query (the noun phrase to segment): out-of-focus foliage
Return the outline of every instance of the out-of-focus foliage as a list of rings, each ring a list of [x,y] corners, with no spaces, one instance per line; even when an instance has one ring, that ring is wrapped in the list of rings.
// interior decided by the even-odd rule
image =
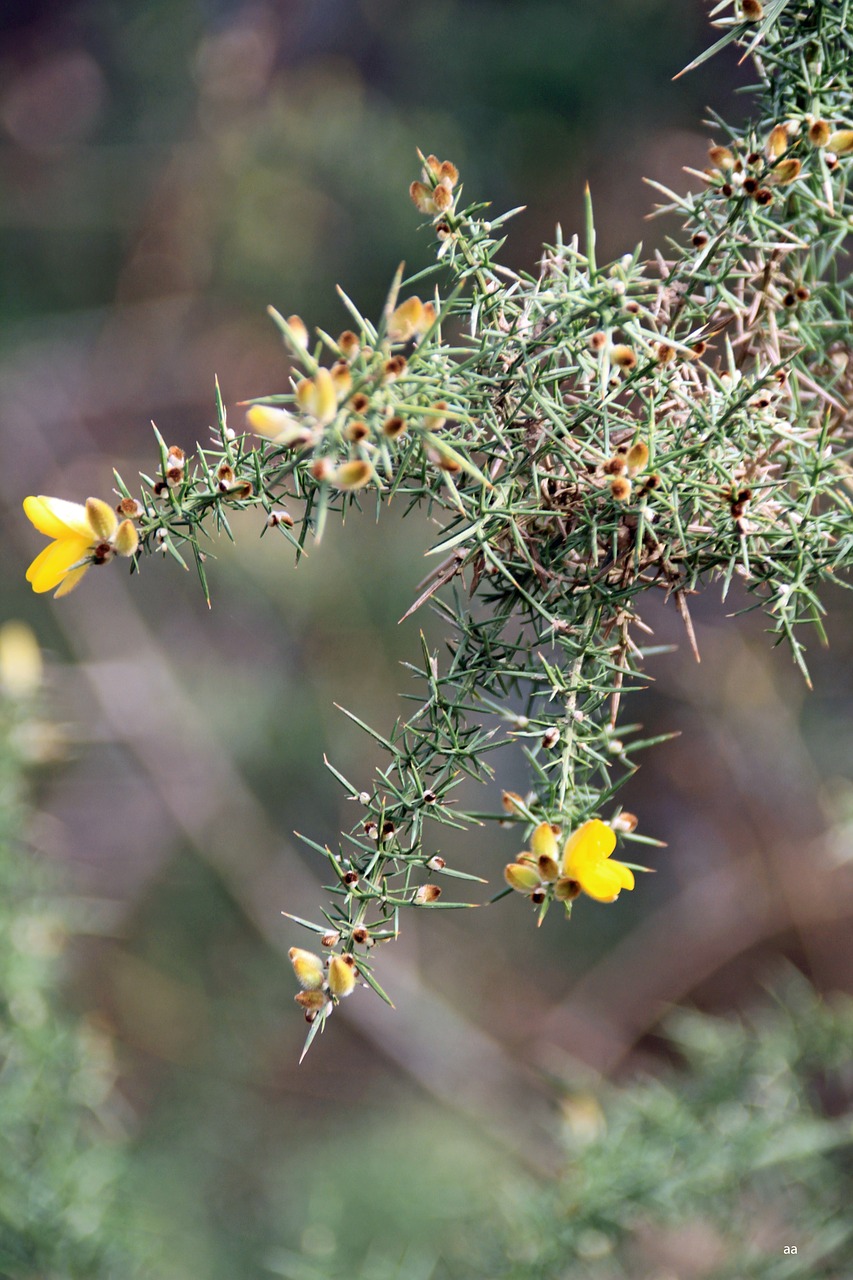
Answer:
[[[0,1121],[0,1271],[15,1277],[87,1277],[126,1273],[127,1260],[110,1219],[121,1156],[122,1124],[114,1103],[116,1066],[110,1037],[92,1020],[77,1021],[61,1008],[56,989],[67,933],[62,904],[50,893],[50,877],[33,862],[22,836],[26,813],[21,769],[54,751],[54,731],[36,715],[31,677],[37,673],[36,643],[18,623],[0,627]]]
[[[554,1191],[536,1199],[536,1213],[514,1216],[514,1244],[529,1251],[531,1261],[509,1271],[515,1278],[576,1277],[640,1280],[670,1266],[674,1275],[697,1274],[719,1280],[836,1280],[853,1261],[853,1224],[849,1212],[853,1191],[853,1005],[848,997],[825,1003],[797,976],[780,985],[780,995],[759,1013],[734,1022],[682,1010],[664,1025],[671,1047],[683,1058],[680,1069],[643,1082],[627,1083],[611,1095],[596,1131],[594,1105],[586,1097],[567,1095],[564,1105],[568,1148],[572,1153],[566,1174]]]

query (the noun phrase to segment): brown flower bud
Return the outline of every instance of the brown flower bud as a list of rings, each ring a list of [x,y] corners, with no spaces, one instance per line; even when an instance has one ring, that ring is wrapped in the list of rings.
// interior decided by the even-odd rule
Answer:
[[[787,150],[789,143],[789,132],[786,125],[780,123],[773,127],[768,136],[765,145],[765,150],[766,154],[769,159],[776,159],[782,155]]]
[[[786,185],[792,182],[799,176],[802,167],[800,160],[793,158],[788,158],[779,162],[774,168],[772,172],[772,178],[777,184]]]
[[[808,130],[808,140],[815,148],[823,148],[827,146],[832,135],[832,131],[831,127],[827,121],[822,119],[817,119],[812,122]]]
[[[761,20],[764,15],[763,5],[757,0],[741,0],[741,6],[743,14],[745,20],[752,22],[757,22]]]
[[[352,360],[358,355],[360,348],[359,340],[356,334],[350,330],[345,330],[339,336],[337,342],[340,349],[346,358]]]
[[[292,516],[286,511],[282,509],[275,509],[269,513],[266,522],[267,527],[276,527],[283,525],[289,528],[293,527],[294,521]]]
[[[422,885],[418,888],[415,894],[414,900],[417,905],[427,905],[436,901],[441,895],[442,891],[440,887],[431,883]]]
[[[383,433],[390,439],[395,440],[401,436],[407,429],[407,425],[404,419],[399,416],[394,416],[385,420],[382,427]]]
[[[632,490],[632,485],[630,480],[624,476],[618,476],[611,479],[610,488],[611,495],[616,502],[625,502],[630,498]]]
[[[589,345],[592,350],[596,352],[600,351],[607,345],[607,337],[605,333],[599,330],[593,333],[589,339]]]
[[[713,145],[709,147],[708,156],[712,165],[721,170],[730,169],[734,167],[734,156],[731,150],[725,146]]]
[[[144,514],[144,509],[141,503],[134,499],[130,498],[122,498],[116,507],[117,513],[124,518],[135,519],[140,519]]]
[[[634,351],[628,346],[624,344],[618,344],[612,347],[610,354],[610,358],[612,363],[621,369],[629,371],[635,368],[637,364],[637,357]]]
[[[557,901],[561,901],[566,902],[574,900],[580,893],[580,886],[578,882],[569,878],[561,878],[556,883],[554,890],[554,895]]]

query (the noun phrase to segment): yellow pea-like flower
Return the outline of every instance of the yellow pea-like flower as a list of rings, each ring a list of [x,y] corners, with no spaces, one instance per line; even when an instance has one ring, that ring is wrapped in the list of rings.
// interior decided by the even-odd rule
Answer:
[[[633,890],[635,882],[632,870],[620,862],[609,859],[616,845],[616,835],[611,827],[597,819],[593,819],[583,824],[566,841],[562,854],[561,872],[563,879],[576,882],[582,891],[595,900],[608,903],[616,900],[622,889]]]
[[[60,598],[74,588],[91,565],[111,558],[114,551],[111,543],[118,529],[118,519],[112,507],[98,499],[90,498],[85,505],[41,495],[27,497],[23,503],[25,514],[37,530],[52,540],[29,566],[26,577],[36,593],[42,593],[56,589],[55,596]]]

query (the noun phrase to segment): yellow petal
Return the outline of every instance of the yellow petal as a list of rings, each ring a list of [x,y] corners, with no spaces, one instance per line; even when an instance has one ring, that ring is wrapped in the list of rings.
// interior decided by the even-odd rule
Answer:
[[[563,852],[562,874],[583,883],[583,871],[589,864],[608,858],[616,846],[616,837],[611,827],[597,819],[592,819],[584,824],[567,839]]]
[[[629,890],[633,889],[635,885],[635,879],[632,870],[624,864],[615,860],[607,864],[620,875],[622,888]]]
[[[84,505],[41,495],[37,497],[27,497],[23,504],[25,513],[37,530],[49,537],[61,539],[67,536],[69,532],[90,538],[90,529]]]
[[[77,562],[83,559],[91,548],[92,536],[90,531],[85,537],[74,534],[69,534],[52,542],[36,557],[27,570],[26,578],[31,584],[36,594],[52,590],[59,585]]]
[[[530,849],[537,859],[544,857],[556,860],[558,856],[558,846],[557,839],[550,824],[542,822],[538,825],[531,836]]]
[[[633,887],[624,883],[621,872],[627,869],[620,864],[613,864],[605,860],[591,862],[584,867],[583,873],[575,877],[584,893],[596,900],[603,902],[611,902],[616,900],[622,888]]]
[[[59,598],[68,594],[77,584],[91,566],[88,562],[74,569],[73,569],[65,576],[56,592],[54,594],[54,598]]]

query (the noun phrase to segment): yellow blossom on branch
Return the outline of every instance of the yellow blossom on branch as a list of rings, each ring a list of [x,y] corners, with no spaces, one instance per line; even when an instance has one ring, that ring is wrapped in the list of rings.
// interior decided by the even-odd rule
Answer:
[[[92,564],[103,564],[116,555],[132,556],[138,548],[138,535],[131,520],[119,522],[115,512],[106,502],[90,497],[84,505],[46,496],[29,496],[24,501],[24,511],[35,528],[53,540],[32,562],[25,575],[36,593],[43,593],[57,588],[54,595],[59,598],[72,590]]]
[[[586,822],[569,837],[564,846],[561,867],[562,878],[576,883],[584,893],[598,901],[605,902],[614,902],[622,889],[633,890],[635,882],[633,872],[624,863],[609,860],[616,844],[616,836],[613,828],[596,818]]]

